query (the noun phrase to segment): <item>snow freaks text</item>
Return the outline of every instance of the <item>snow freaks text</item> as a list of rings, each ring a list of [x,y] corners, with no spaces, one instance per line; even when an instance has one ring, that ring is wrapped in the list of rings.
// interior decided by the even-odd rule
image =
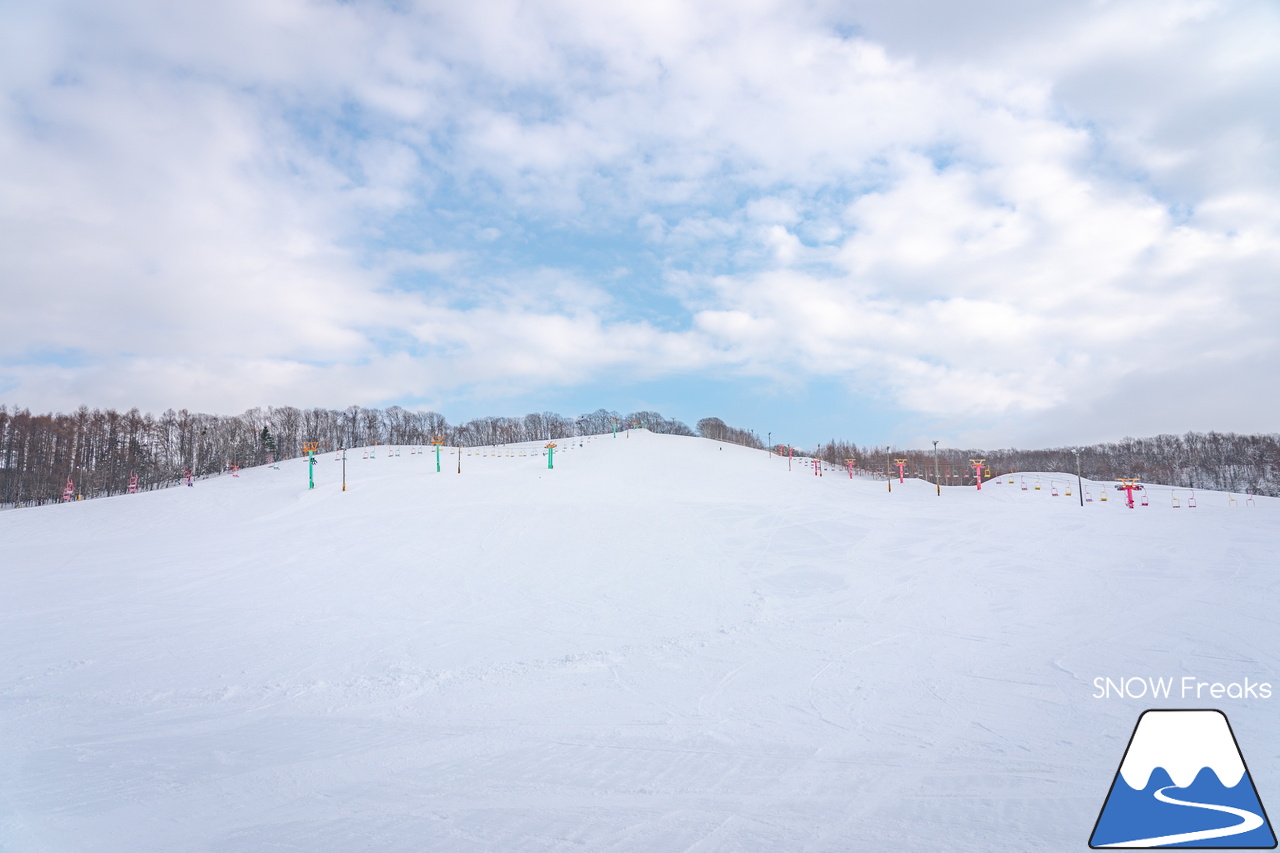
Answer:
[[[1204,681],[1194,676],[1170,677],[1143,677],[1137,676],[1114,678],[1100,676],[1093,679],[1094,699],[1127,699],[1176,698],[1201,700],[1210,699],[1268,699],[1272,697],[1272,685],[1268,682],[1258,682],[1245,677],[1243,681],[1221,682]]]

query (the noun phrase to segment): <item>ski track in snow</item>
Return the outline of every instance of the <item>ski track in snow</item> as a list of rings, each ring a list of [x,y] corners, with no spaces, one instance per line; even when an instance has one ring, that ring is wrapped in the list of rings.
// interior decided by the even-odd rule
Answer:
[[[1135,717],[1147,703],[1092,699],[1094,676],[1190,674],[1209,681],[1269,678],[1278,668],[1273,645],[1278,500],[1229,509],[1226,496],[1198,491],[1198,509],[1173,511],[1166,502],[1129,511],[1119,499],[1088,504],[1004,484],[945,488],[828,476],[746,448],[636,431],[557,452],[554,472],[536,450],[465,455],[462,475],[430,454],[347,460],[349,491],[342,493],[332,453],[321,456],[312,493],[300,459],[171,490],[0,514],[0,849],[7,851],[561,851],[976,851],[1083,847]],[[1250,742],[1276,742],[1280,728],[1264,702],[1241,699],[1225,710],[1250,714]]]

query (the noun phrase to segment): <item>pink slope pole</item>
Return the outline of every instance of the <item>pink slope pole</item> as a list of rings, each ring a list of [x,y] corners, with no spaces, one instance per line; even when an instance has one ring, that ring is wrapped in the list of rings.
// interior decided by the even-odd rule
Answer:
[[[974,468],[975,476],[975,481],[977,490],[981,490],[982,486],[982,469],[986,459],[970,459],[970,465]]]

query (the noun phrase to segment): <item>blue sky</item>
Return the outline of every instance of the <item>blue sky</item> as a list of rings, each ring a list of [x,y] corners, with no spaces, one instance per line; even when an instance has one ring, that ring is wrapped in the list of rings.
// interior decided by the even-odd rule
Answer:
[[[457,421],[484,414],[650,408],[692,423],[706,415],[806,446],[829,438],[996,447],[1078,443],[1189,429],[1275,431],[1280,220],[1280,10],[1271,2],[1043,2],[962,4],[941,2],[343,3],[291,2],[11,4],[0,11],[0,401],[47,411],[84,405],[235,413],[254,406],[402,405],[435,409]]]

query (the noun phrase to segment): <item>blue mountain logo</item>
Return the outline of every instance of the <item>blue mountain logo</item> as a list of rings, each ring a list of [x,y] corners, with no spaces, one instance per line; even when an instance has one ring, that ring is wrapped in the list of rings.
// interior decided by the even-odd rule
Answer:
[[[1216,710],[1147,710],[1139,718],[1091,836],[1089,847],[1143,849],[1175,847],[1185,848],[1276,849],[1277,841],[1225,714]]]

